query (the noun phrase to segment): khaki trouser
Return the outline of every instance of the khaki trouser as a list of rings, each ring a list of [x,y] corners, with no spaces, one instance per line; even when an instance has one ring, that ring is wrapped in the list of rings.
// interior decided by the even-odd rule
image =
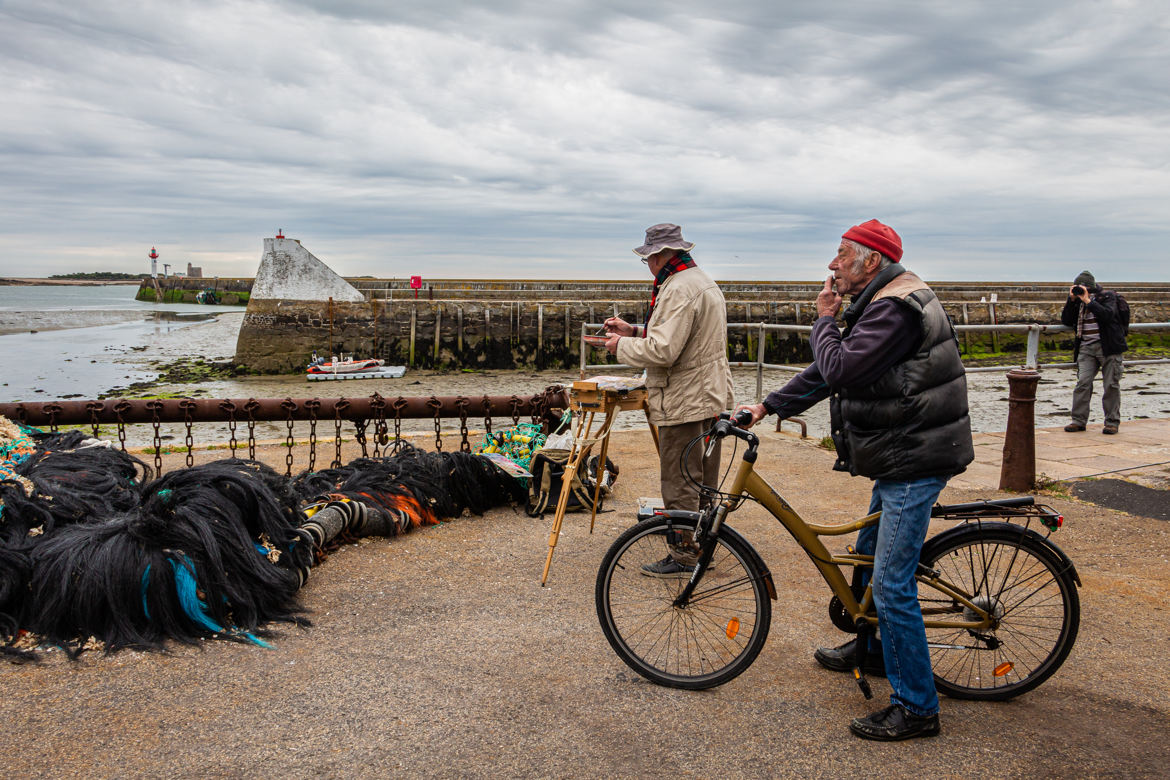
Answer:
[[[698,511],[701,507],[699,489],[685,479],[679,460],[690,441],[704,433],[713,423],[714,418],[658,427],[660,455],[660,474],[662,498],[666,509]],[[721,442],[717,442],[710,456],[704,459],[707,442],[701,441],[691,448],[686,468],[693,478],[708,486],[717,487],[720,474],[719,470]]]
[[[1118,427],[1120,420],[1120,381],[1123,371],[1123,354],[1104,355],[1100,342],[1094,342],[1080,347],[1077,362],[1077,382],[1074,389],[1071,412],[1072,423],[1083,426],[1087,424],[1090,414],[1090,405],[1095,377],[1100,372],[1102,376],[1102,405],[1105,426]]]

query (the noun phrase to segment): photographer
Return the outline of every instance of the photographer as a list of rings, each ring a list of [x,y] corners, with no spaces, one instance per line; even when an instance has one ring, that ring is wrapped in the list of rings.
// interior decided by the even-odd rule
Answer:
[[[1117,294],[1096,284],[1094,276],[1087,270],[1076,276],[1060,318],[1064,325],[1075,329],[1074,360],[1077,365],[1077,382],[1074,390],[1071,412],[1071,422],[1063,429],[1068,432],[1085,432],[1089,416],[1093,385],[1097,372],[1101,371],[1103,384],[1102,405],[1104,416],[1103,434],[1117,434],[1120,420],[1120,381],[1122,373],[1122,354],[1127,348],[1123,321],[1120,314]]]

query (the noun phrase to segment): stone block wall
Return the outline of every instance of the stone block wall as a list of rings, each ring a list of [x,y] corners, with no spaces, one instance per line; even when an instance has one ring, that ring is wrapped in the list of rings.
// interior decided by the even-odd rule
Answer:
[[[630,322],[641,323],[647,316],[648,300],[629,300],[612,302],[456,301],[413,300],[358,303],[252,300],[240,330],[235,361],[259,373],[301,372],[315,350],[320,355],[341,354],[383,358],[389,365],[452,369],[575,368],[580,362],[581,323],[599,323],[616,313]],[[944,307],[956,324],[1012,323],[1058,323],[1062,302],[1000,302],[993,307],[976,302],[944,302]],[[816,318],[815,306],[809,301],[728,301],[728,322],[808,325]],[[768,333],[765,337],[765,359],[772,364],[811,361],[807,340],[802,334]],[[758,332],[751,329],[729,330],[729,358],[733,360],[755,360]],[[1001,349],[1023,349],[1024,335],[979,335],[961,338],[968,349],[974,344]],[[1134,321],[1170,321],[1170,304],[1134,305]],[[1046,337],[1045,348],[1058,348],[1069,340],[1062,336]],[[586,357],[588,363],[603,363],[604,353],[595,352]]]

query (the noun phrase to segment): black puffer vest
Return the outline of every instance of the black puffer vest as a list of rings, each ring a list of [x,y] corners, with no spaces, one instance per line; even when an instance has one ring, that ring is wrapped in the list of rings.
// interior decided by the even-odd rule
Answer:
[[[834,388],[830,401],[831,421],[838,459],[833,469],[871,478],[904,481],[930,476],[949,476],[962,472],[974,458],[965,375],[953,326],[933,292],[919,278],[898,266],[889,266],[856,298],[845,314],[848,333],[871,301],[891,297],[920,315],[924,337],[918,351],[908,359],[897,364],[868,387]]]

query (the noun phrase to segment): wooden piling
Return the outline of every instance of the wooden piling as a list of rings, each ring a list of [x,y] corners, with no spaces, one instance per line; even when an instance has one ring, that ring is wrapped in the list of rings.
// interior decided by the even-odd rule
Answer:
[[[963,302],[961,306],[962,321],[963,325],[969,325],[969,312],[967,303]],[[970,355],[969,335],[968,331],[964,331],[963,336],[964,354]]]
[[[415,363],[416,326],[417,320],[417,307],[412,305],[411,309],[409,341],[408,362],[409,366],[413,367]]]

